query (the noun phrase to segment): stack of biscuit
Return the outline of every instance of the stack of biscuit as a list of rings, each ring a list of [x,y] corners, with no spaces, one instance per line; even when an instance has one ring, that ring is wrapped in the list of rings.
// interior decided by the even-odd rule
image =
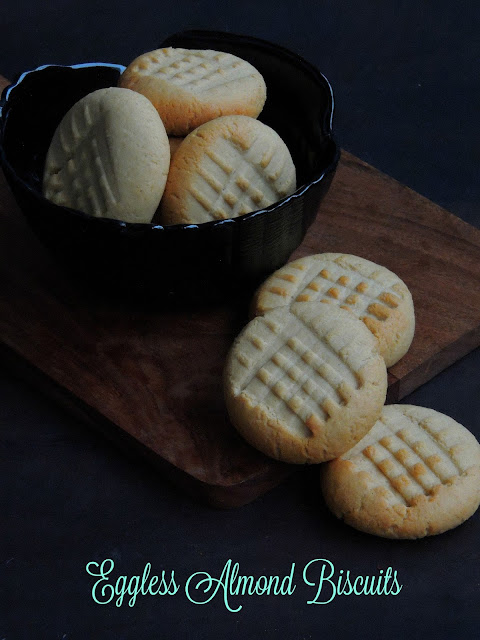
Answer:
[[[249,63],[231,54],[216,51],[164,48],[141,55],[126,68],[119,80],[118,87],[98,90],[84,97],[64,117],[55,133],[47,155],[44,173],[43,190],[45,197],[58,204],[80,210],[92,216],[147,223],[157,214],[159,224],[194,224],[236,217],[268,206],[292,193],[296,187],[296,172],[289,150],[277,133],[256,119],[262,110],[266,99],[266,86],[262,75]]]
[[[404,405],[385,406],[387,386],[387,368],[399,361],[408,351],[414,335],[415,321],[412,297],[405,283],[390,270],[357,256],[326,252],[293,261],[272,274],[257,291],[251,303],[252,319],[236,339],[227,358],[224,374],[225,400],[232,423],[248,442],[269,456],[290,463],[324,463],[321,484],[326,503],[335,515],[357,529],[389,538],[416,538],[440,533],[456,526],[472,515],[480,504],[480,445],[469,431],[448,417],[429,409]]]

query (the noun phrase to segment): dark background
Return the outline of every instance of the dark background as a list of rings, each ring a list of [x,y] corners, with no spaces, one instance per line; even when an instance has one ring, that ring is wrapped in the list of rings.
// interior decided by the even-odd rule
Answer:
[[[306,470],[248,506],[227,512],[209,509],[180,494],[140,460],[130,459],[7,372],[0,368],[0,579],[6,595],[0,597],[0,640],[97,638],[101,639],[200,638],[358,638],[472,638],[478,635],[480,616],[479,513],[459,528],[435,538],[412,542],[387,541],[350,530],[327,513],[318,494],[314,470]],[[480,228],[479,64],[480,56],[480,12],[476,2],[361,1],[302,2],[245,0],[241,3],[220,4],[212,1],[136,2],[4,0],[0,7],[0,74],[10,77],[41,64],[98,61],[127,63],[142,52],[156,48],[168,34],[188,28],[210,28],[262,37],[296,51],[318,66],[332,82],[336,99],[335,132],[343,147]],[[228,613],[220,597],[204,607],[192,605],[180,591],[175,597],[139,597],[134,608],[96,605],[90,596],[93,579],[84,572],[87,561],[115,560],[115,576],[141,573],[146,562],[152,562],[152,574],[173,570],[182,586],[189,574],[203,569],[218,577],[227,559],[239,561],[242,574],[285,574],[295,561],[297,589],[292,596],[231,599],[232,606],[244,605],[240,612]],[[478,349],[404,400],[446,412],[480,437],[480,354]],[[339,569],[358,575],[378,575],[379,569],[396,568],[403,589],[398,596],[339,596],[328,605],[306,605],[315,593],[300,581],[303,565],[315,558],[328,558]]]

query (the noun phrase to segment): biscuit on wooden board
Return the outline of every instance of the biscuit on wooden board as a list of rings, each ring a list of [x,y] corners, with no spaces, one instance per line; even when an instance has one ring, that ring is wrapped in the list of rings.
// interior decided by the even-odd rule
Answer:
[[[203,124],[185,138],[176,152],[170,168],[161,208],[161,219],[163,224],[184,224],[201,223],[232,218],[266,207],[292,193],[296,187],[296,172],[289,150],[278,134],[265,124],[247,116],[225,116]]]
[[[168,134],[175,136],[184,136],[205,122],[224,115],[241,114],[253,117],[257,117],[263,108],[266,98],[266,86],[263,77],[251,64],[232,54],[210,50],[192,50],[180,48],[164,48],[142,54],[130,63],[119,79],[119,86],[139,92],[146,96],[156,108],[164,123]]]
[[[324,466],[322,476],[322,489],[327,505],[334,514],[353,527],[365,532],[388,538],[416,538],[438,534],[457,526],[473,515],[480,503],[480,446],[472,433],[451,418],[434,410],[410,405],[390,405],[385,407],[379,420],[367,435],[349,451]]]
[[[387,374],[384,360],[378,353],[375,339],[362,322],[347,312],[335,306],[304,303],[275,309],[251,320],[236,339],[228,355],[224,372],[224,385],[226,405],[232,423],[248,442],[271,457],[291,463],[317,463],[332,459],[346,451],[362,438],[378,419],[385,401],[387,386]]]
[[[138,223],[149,223],[158,207],[166,182],[170,161],[170,152],[168,138],[162,122],[153,106],[145,97],[129,90],[114,87],[100,89],[85,96],[69,110],[56,129],[47,154],[43,180],[43,193],[46,198],[57,204],[79,210],[96,217],[103,217]]]
[[[318,302],[338,305],[362,320],[377,339],[380,352],[389,368],[405,355],[413,339],[415,328],[415,317],[411,293],[403,281],[395,274],[384,267],[363,258],[347,254],[333,253],[323,253],[304,257],[289,263],[272,274],[259,288],[254,296],[251,307],[251,315],[260,315],[273,308],[298,302]]]

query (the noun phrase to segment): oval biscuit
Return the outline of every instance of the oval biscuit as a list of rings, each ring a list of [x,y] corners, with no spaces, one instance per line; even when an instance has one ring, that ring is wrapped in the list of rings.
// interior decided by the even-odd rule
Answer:
[[[168,139],[164,126],[155,109],[145,97],[126,89],[114,87],[97,90],[87,95],[75,104],[63,118],[56,130],[47,153],[43,181],[43,193],[46,198],[57,204],[76,209],[96,217],[103,217],[138,223],[149,223],[158,207],[166,182],[170,161],[170,151]]]
[[[179,147],[171,164],[161,208],[162,222],[166,224],[183,224],[200,223],[233,218],[268,206],[295,191],[296,177],[294,164],[287,146],[273,129],[255,119],[245,116],[225,116],[203,124],[185,138]]]
[[[131,89],[145,95],[154,105],[161,117],[169,135],[184,136],[203,123],[224,115],[241,114],[257,118],[263,107],[266,99],[266,86],[262,75],[249,63],[231,54],[212,50],[192,50],[180,48],[163,48],[143,54],[131,62],[119,79],[119,86]]]

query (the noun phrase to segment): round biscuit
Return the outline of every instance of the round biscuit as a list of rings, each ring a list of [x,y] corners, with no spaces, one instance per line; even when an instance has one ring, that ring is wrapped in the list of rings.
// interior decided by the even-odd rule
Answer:
[[[248,116],[225,116],[203,124],[185,138],[176,152],[171,165],[162,203],[162,223],[167,224],[192,224],[232,218],[266,207],[292,193],[296,186],[296,172],[289,150],[278,134],[268,126]]]
[[[169,135],[184,136],[205,122],[224,115],[238,114],[257,117],[263,108],[266,98],[266,86],[262,75],[248,62],[231,54],[212,50],[194,50],[179,48],[164,48],[142,54],[130,63],[119,79],[119,86],[131,89],[145,95],[154,105],[162,119]]]
[[[87,95],[75,104],[62,119],[55,132],[46,157],[43,180],[43,193],[46,198],[57,204],[79,210],[96,217],[102,217],[137,223],[150,223],[157,208],[164,190],[170,163],[170,152],[167,134],[160,118],[150,102],[143,96],[127,89],[112,87],[97,90]]]
[[[480,446],[472,433],[451,418],[434,410],[410,405],[390,405],[385,407],[379,420],[363,439],[349,451],[324,467],[321,482],[323,494],[328,507],[336,516],[355,528],[381,537],[412,539],[438,534],[455,527],[474,514],[480,503]]]
[[[388,368],[399,361],[409,349],[413,339],[415,328],[415,319],[413,302],[411,294],[404,282],[395,274],[386,268],[363,258],[347,254],[333,253],[324,253],[304,257],[289,263],[272,274],[259,288],[254,296],[251,307],[251,316],[260,315],[273,308],[298,302],[316,302],[336,305],[345,309],[363,321],[377,339],[379,351],[384,358]]]
[[[362,323],[344,310],[330,305],[304,304],[277,308],[251,320],[236,339],[228,355],[224,372],[224,385],[226,405],[232,423],[249,443],[271,457],[291,463],[320,463],[335,458],[358,442],[378,419],[386,397],[387,379],[385,363],[377,351],[374,338]]]

